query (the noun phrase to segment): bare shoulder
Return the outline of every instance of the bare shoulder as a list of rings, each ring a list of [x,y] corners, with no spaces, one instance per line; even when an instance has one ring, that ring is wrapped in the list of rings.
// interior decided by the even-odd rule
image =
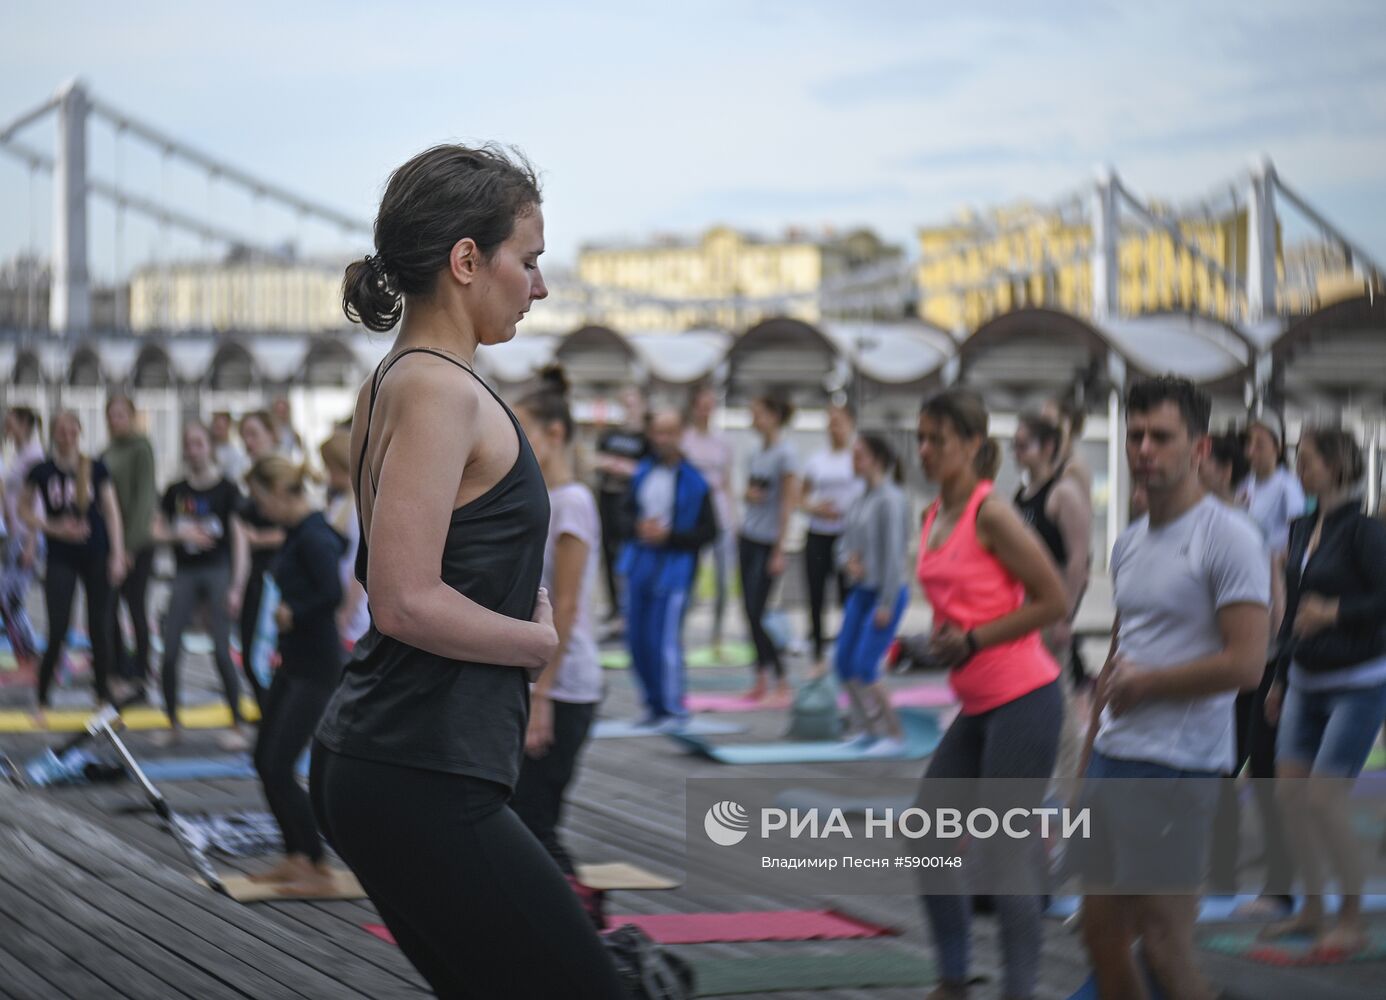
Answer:
[[[1083,504],[1087,503],[1082,484],[1078,477],[1065,475],[1060,477],[1050,494],[1048,505],[1051,510],[1058,510],[1066,505]]]
[[[976,518],[976,526],[978,541],[989,550],[994,550],[997,542],[1025,529],[1024,523],[1014,505],[1009,499],[994,492],[984,499],[978,508]]]

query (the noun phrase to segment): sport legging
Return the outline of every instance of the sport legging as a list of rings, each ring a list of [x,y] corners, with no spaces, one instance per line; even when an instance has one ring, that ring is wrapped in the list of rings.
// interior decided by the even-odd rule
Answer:
[[[266,697],[265,713],[260,726],[254,753],[254,763],[261,780],[266,800],[282,831],[286,854],[301,854],[316,862],[324,855],[322,841],[308,796],[296,777],[297,762],[307,747],[335,688],[335,679],[321,679],[296,675],[293,670],[281,666],[274,677]]]
[[[506,804],[507,788],[484,779],[377,762],[338,754],[314,743],[310,782],[313,806],[326,840],[352,869],[405,954],[440,997],[456,1000],[494,1000],[501,997],[588,1000],[622,1000],[625,996],[612,963],[591,922],[556,863]]]
[[[151,646],[147,604],[148,586],[153,564],[154,550],[152,544],[133,554],[132,567],[110,603],[112,615],[112,633],[119,672],[123,679],[143,684],[149,676]],[[129,659],[119,624],[119,606],[123,600],[130,614],[135,642],[134,660]]]
[[[741,579],[745,611],[756,652],[756,669],[758,673],[770,669],[777,678],[783,678],[784,671],[779,652],[765,629],[763,621],[774,580],[770,573],[769,567],[773,550],[772,546],[756,542],[743,537],[739,539]]]
[[[233,718],[238,724],[241,720],[238,683],[229,651],[230,625],[227,600],[231,579],[231,568],[224,563],[207,566],[185,567],[178,570],[172,583],[170,602],[164,623],[163,640],[164,645],[161,673],[165,710],[174,726],[178,724],[179,688],[179,662],[182,650],[182,638],[198,606],[206,606],[214,647],[214,659]]]
[[[40,663],[37,681],[37,698],[40,706],[47,707],[52,680],[68,634],[78,580],[85,590],[88,631],[92,649],[92,674],[98,700],[111,701],[108,679],[113,663],[113,640],[109,610],[112,592],[109,580],[108,558],[106,552],[97,552],[76,563],[50,557],[46,569],[44,586],[48,624],[48,642]]]
[[[1036,779],[1038,789],[1049,779],[1055,764],[1064,709],[1060,684],[1056,681],[990,711],[973,715],[959,715],[944,735],[925,773],[927,779]],[[1004,967],[1003,996],[1021,998],[1033,996],[1037,981],[1042,940],[1042,897],[1037,895],[998,895],[993,897],[1000,924]],[[968,978],[972,903],[965,894],[923,896],[924,907],[935,943],[942,977],[947,982],[965,982]],[[1015,863],[1014,842],[1001,837],[975,841],[970,848],[990,855],[979,859],[985,865],[1001,867]],[[1037,851],[1031,862],[1042,864]],[[1009,860],[998,856],[1012,851]]]
[[[830,578],[835,579],[838,603],[840,607],[845,605],[846,595],[849,588],[843,576],[835,571],[835,557],[834,548],[839,535],[812,532],[807,535],[804,552],[805,566],[808,587],[811,633],[814,661],[822,660],[826,643],[823,616],[827,593],[827,585]]]

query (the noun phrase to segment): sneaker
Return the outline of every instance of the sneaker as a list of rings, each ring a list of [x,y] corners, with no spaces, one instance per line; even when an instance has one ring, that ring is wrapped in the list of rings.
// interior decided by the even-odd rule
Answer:
[[[671,715],[665,717],[654,726],[655,731],[665,734],[676,733],[680,732],[687,728],[691,720],[689,715]]]
[[[886,737],[876,741],[870,746],[863,750],[863,756],[874,758],[887,758],[898,757],[905,751],[906,747],[904,740],[899,738]]]

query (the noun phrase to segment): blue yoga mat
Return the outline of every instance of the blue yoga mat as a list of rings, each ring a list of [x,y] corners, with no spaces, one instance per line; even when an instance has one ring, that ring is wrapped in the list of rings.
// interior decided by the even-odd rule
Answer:
[[[1098,993],[1095,978],[1090,976],[1068,1000],[1101,1000]],[[1150,1000],[1164,1000],[1165,996],[1156,983],[1148,969],[1143,969],[1145,975],[1147,990]]]
[[[225,757],[193,757],[181,758],[173,757],[140,761],[140,768],[152,782],[227,779],[249,779],[258,777],[250,757],[244,754]],[[297,773],[301,776],[307,776],[309,755],[305,752],[298,762]]]
[[[870,757],[857,748],[836,741],[808,742],[783,741],[771,743],[717,746],[693,734],[684,733],[668,735],[688,751],[725,764],[824,763],[870,760],[918,760],[928,756],[938,745],[941,735],[938,717],[933,712],[905,709],[899,713],[905,738],[905,749],[898,755],[890,758]]]
[[[596,721],[592,729],[592,739],[627,738],[666,735],[657,728],[641,725],[637,722],[627,720],[608,719]],[[689,736],[725,735],[742,733],[748,731],[742,726],[724,721],[694,716],[688,720],[680,732]]]
[[[1257,898],[1256,894],[1244,894],[1236,896],[1216,895],[1204,896],[1201,901],[1197,923],[1233,922],[1257,924],[1268,922],[1263,920],[1234,921],[1233,914],[1236,908]],[[1067,919],[1078,911],[1081,897],[1069,895],[1052,898],[1046,912],[1047,916]],[[1369,894],[1362,897],[1363,912],[1386,912],[1386,894]],[[1339,898],[1331,895],[1325,897],[1325,905],[1331,913],[1335,910]]]

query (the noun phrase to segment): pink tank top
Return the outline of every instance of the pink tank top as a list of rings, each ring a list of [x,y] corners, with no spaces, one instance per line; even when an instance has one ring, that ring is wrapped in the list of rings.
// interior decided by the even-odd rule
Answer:
[[[983,500],[993,491],[992,481],[980,481],[952,532],[935,551],[928,548],[930,532],[940,507],[937,501],[929,508],[924,521],[917,570],[918,579],[933,610],[935,626],[950,622],[965,631],[1011,614],[1026,601],[1025,587],[978,540],[976,530],[977,512]],[[1008,703],[1051,682],[1059,676],[1059,666],[1042,644],[1038,631],[1010,642],[986,648],[949,673],[949,682],[966,715],[977,715]]]

